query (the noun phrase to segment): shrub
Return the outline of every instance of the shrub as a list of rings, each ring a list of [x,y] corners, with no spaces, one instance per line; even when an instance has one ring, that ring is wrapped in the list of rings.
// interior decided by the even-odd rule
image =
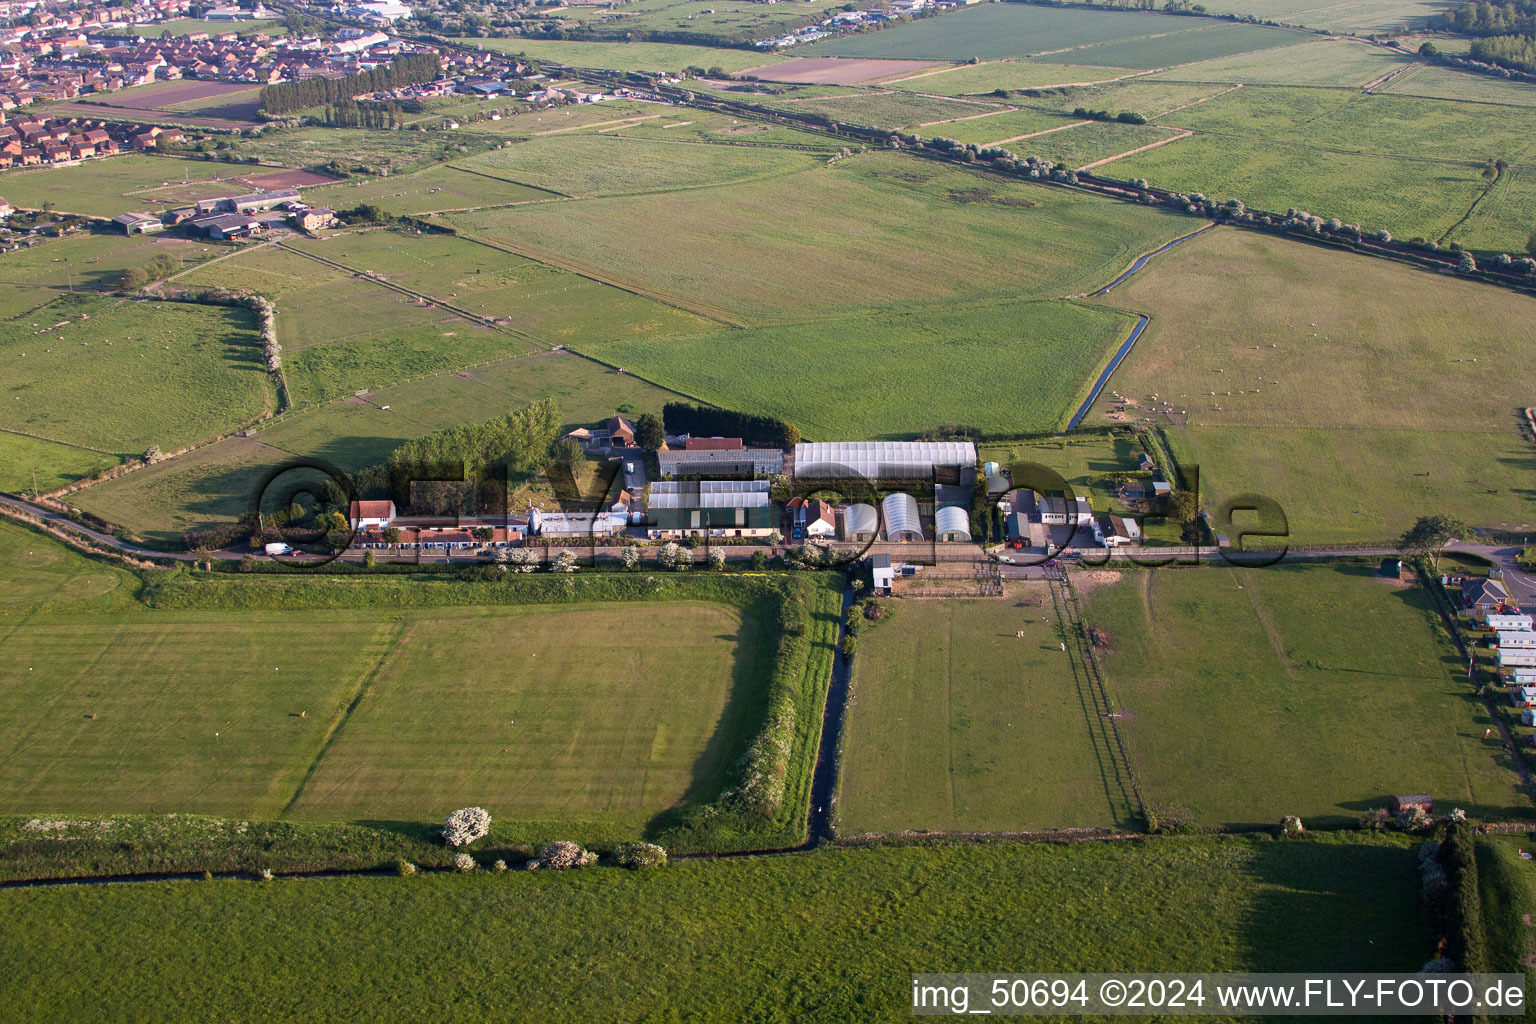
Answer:
[[[413,876],[417,873],[417,869],[416,865],[408,860],[402,858],[396,861],[395,868],[397,875],[401,877],[408,877]]]
[[[621,562],[625,570],[632,571],[637,568],[642,558],[641,550],[637,547],[633,546],[626,546],[621,552]]]
[[[576,843],[567,841],[555,841],[546,846],[530,867],[558,870],[584,868],[596,861],[598,855],[585,850]]]
[[[264,867],[258,870],[257,875],[258,880],[265,882],[274,880],[274,875],[271,869]]]
[[[499,873],[507,871],[508,867],[506,861],[498,858],[493,863],[492,870]]]
[[[723,571],[726,567],[726,552],[723,547],[713,547],[708,553],[708,564],[711,569],[717,571]]]
[[[1428,814],[1419,806],[1405,808],[1397,813],[1395,823],[1399,829],[1410,832],[1419,831],[1429,827],[1432,822]]]
[[[643,842],[633,842],[620,845],[614,852],[614,860],[619,866],[635,870],[649,869],[664,866],[667,862],[667,854],[663,848],[654,844]]]
[[[571,573],[576,571],[577,565],[577,556],[569,550],[564,550],[559,553],[550,567],[551,571],[562,573]]]
[[[454,871],[460,873],[469,873],[476,870],[477,865],[473,857],[466,853],[461,852],[454,855],[451,862]]]
[[[446,844],[452,847],[462,847],[481,839],[488,833],[491,817],[487,811],[478,807],[469,807],[454,811],[447,817],[443,831],[443,837]]]
[[[1285,838],[1297,837],[1303,834],[1305,830],[1302,820],[1297,816],[1284,816],[1277,826],[1280,837]]]
[[[1386,808],[1377,808],[1367,812],[1360,818],[1360,828],[1367,831],[1380,832],[1385,831],[1392,822],[1392,816]]]
[[[754,571],[762,571],[767,567],[768,561],[768,555],[763,551],[759,550],[754,552],[751,557],[751,566]]]

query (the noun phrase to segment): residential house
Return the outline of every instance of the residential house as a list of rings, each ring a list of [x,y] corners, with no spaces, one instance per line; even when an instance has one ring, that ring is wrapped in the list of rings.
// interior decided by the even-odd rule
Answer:
[[[337,217],[330,208],[322,207],[320,208],[308,208],[300,210],[294,213],[291,218],[294,224],[301,229],[307,231],[313,231],[332,226],[337,223]]]
[[[1462,589],[1463,610],[1474,615],[1485,615],[1488,611],[1496,609],[1509,601],[1508,591],[1500,580],[1489,578],[1475,578],[1464,583]]]
[[[395,518],[396,510],[393,500],[355,500],[350,503],[349,514],[351,525],[354,530],[381,529],[389,527]]]

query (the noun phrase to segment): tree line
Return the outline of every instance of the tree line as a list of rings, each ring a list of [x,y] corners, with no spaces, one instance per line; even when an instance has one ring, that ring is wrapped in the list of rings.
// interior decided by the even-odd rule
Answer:
[[[1439,27],[1462,35],[1479,36],[1498,36],[1503,35],[1536,36],[1536,0],[1477,0],[1477,2],[1467,3],[1438,16]]]
[[[1468,54],[1472,59],[1536,74],[1536,39],[1529,35],[1500,35],[1473,40]]]
[[[683,402],[668,402],[663,409],[663,420],[666,432],[676,435],[684,433],[703,436],[739,437],[749,446],[790,449],[801,440],[801,434],[795,426],[773,417],[710,407],[702,407]]]
[[[267,115],[281,115],[352,100],[356,95],[432,81],[440,75],[441,63],[437,53],[398,56],[386,66],[338,78],[312,78],[263,86],[260,97],[260,108]]]
[[[324,106],[323,123],[330,126],[391,129],[404,126],[404,112],[399,104],[360,103],[355,100],[348,99]]]

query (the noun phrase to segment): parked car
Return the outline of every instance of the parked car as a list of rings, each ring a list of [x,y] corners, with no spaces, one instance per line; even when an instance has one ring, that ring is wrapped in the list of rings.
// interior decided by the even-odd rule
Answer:
[[[1006,564],[1016,564],[1015,559],[1006,555],[998,554],[993,556],[996,562]]]

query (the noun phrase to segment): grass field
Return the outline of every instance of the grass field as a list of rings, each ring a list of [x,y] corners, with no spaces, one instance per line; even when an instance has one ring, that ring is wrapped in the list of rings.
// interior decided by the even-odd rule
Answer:
[[[1412,70],[1394,79],[1382,89],[1386,94],[1416,96],[1449,100],[1525,106],[1536,106],[1536,84],[1499,79],[1463,73],[1443,68],[1424,66]]]
[[[1039,54],[1032,58],[1038,62],[1113,67],[1126,67],[1150,70],[1251,52],[1275,49],[1311,39],[1311,35],[1295,31],[1244,24],[1224,24],[1202,25],[1193,31],[1171,31],[1167,34],[1088,46],[1057,53]]]
[[[820,21],[830,11],[840,6],[835,0],[811,0],[790,5],[789,9],[773,8],[753,0],[636,0],[619,8],[573,6],[561,11],[561,18],[579,22],[585,28],[622,42],[637,33],[665,33],[697,36],[701,41],[719,41],[736,44],[752,42]]]
[[[993,831],[1102,826],[1136,827],[1138,812],[1124,770],[1088,679],[1061,648],[1061,627],[1044,583],[1012,585],[1005,599],[896,601],[893,619],[861,634],[846,737],[838,807],[840,833],[850,834],[908,830]]]
[[[186,268],[205,258],[227,252],[224,248],[200,242],[162,236],[81,233],[55,240],[43,240],[31,246],[5,253],[0,265],[0,319],[19,316],[71,292],[106,291],[116,289],[119,272],[131,266],[142,267],[164,253]]]
[[[0,490],[12,492],[32,491],[35,487],[40,491],[47,491],[110,469],[121,461],[117,456],[5,431],[0,433]]]
[[[344,168],[370,168],[369,177],[381,171],[398,174],[424,168],[436,162],[467,156],[495,145],[497,140],[474,132],[400,131],[306,126],[296,129],[264,132],[260,136],[241,140],[236,144],[238,153],[305,167],[322,166],[337,160]]]
[[[688,67],[719,68],[728,73],[780,62],[788,58],[779,55],[748,50],[649,42],[618,43],[547,40],[528,38],[502,39],[455,38],[461,44],[499,52],[524,55],[533,60],[554,62],[575,67],[627,71],[680,72]]]
[[[1528,164],[1506,169],[1473,210],[1465,223],[1450,232],[1447,240],[1457,242],[1469,249],[1509,253],[1519,259],[1525,252],[1525,245],[1520,241],[1523,235],[1527,240],[1536,226],[1536,169]]]
[[[1536,880],[1532,874],[1532,864],[1523,855],[1528,853],[1529,837],[1521,835],[1492,835],[1477,838],[1476,861],[1481,898],[1482,926],[1488,945],[1489,969],[1502,972],[1526,973],[1528,989],[1534,972],[1531,957],[1533,950],[1531,926],[1525,923],[1529,915],[1536,912]],[[1528,1005],[1521,1019],[1530,1020],[1533,1012]]]
[[[986,105],[977,102],[916,95],[904,91],[876,92],[866,91],[848,91],[842,95],[791,101],[775,104],[791,112],[816,114],[844,122],[888,130],[905,129],[925,134],[943,131],[937,123],[1007,108],[996,102]]]
[[[765,147],[789,147],[831,153],[841,148],[841,141],[830,137],[766,122],[738,118],[696,109],[672,112],[671,116],[631,121],[624,124],[593,129],[598,134],[673,142],[726,143],[736,148]]]
[[[52,539],[7,521],[0,528],[0,558],[3,562],[5,587],[0,596],[0,617],[24,618],[40,608],[77,610],[82,607],[102,608],[121,604],[136,587],[136,581],[127,572],[89,559]]]
[[[1321,29],[1366,34],[1374,32],[1393,33],[1419,27],[1443,11],[1443,7],[1428,0],[1330,0],[1320,3],[1316,0],[1223,0],[1211,9],[1219,13],[1230,13]]]
[[[865,439],[913,437],[922,430],[949,422],[963,408],[966,421],[993,432],[1046,431],[1062,428],[1090,382],[1133,324],[1128,316],[1100,317],[1093,308],[1059,301],[960,307],[913,307],[898,313],[718,332],[687,339],[626,340],[577,348],[669,387],[727,407],[774,415],[795,423],[807,437]],[[1030,387],[1020,388],[1020,374],[1027,375]]]
[[[1149,125],[1142,126],[1110,123],[1092,123],[1066,128],[1060,131],[1010,144],[1022,155],[1036,155],[1070,167],[1078,167],[1103,160],[1176,137],[1176,132]],[[1187,139],[1169,144],[1175,147]]]
[[[1188,227],[1154,211],[1098,202],[939,164],[914,162],[895,154],[874,154],[746,186],[572,203],[543,204],[449,217],[464,233],[495,239],[543,260],[732,319],[784,320],[846,313],[851,306],[906,306],[962,297],[1047,297],[1083,291],[1107,281],[1133,258]]]
[[[1413,62],[1413,57],[1372,45],[1337,39],[1323,39],[1248,53],[1218,58],[1161,71],[1149,77],[1154,80],[1306,86],[1361,87]],[[1443,72],[1459,79],[1475,78],[1463,73]]]
[[[926,138],[937,136],[953,138],[961,142],[981,145],[994,144],[1023,135],[1036,133],[1051,129],[1061,129],[1074,122],[1055,113],[1027,109],[1004,112],[922,128],[921,134]],[[1024,150],[1032,151],[1031,146],[1043,141],[1047,136],[1041,139],[1023,139],[1006,144],[1015,151]]]
[[[566,137],[534,140],[458,162],[460,167],[570,196],[597,196],[672,190],[755,181],[804,170],[826,161],[815,154],[741,147],[690,145],[649,140],[574,134]]]
[[[1152,844],[1021,845],[824,849],[800,856],[681,862],[650,874],[605,870],[440,876],[421,879],[362,878],[263,885],[229,882],[9,890],[0,894],[0,912],[35,948],[7,978],[7,994],[41,1021],[152,1020],[172,1016],[312,1020],[343,1004],[423,1018],[449,1000],[465,1014],[492,1019],[666,1020],[676,1016],[671,993],[691,992],[691,1018],[703,1021],[909,1019],[913,969],[961,971],[981,962],[1027,963],[1041,971],[1222,970],[1305,971],[1323,962],[1340,971],[1413,971],[1434,952],[1411,846],[1392,840],[1284,843],[1196,838]],[[988,927],[977,928],[978,906],[987,907]],[[70,952],[84,947],[93,953],[71,964]],[[450,963],[439,954],[446,943],[457,949]]]
[[[1145,63],[1136,47],[1128,47],[1123,55],[1137,58],[1117,66],[1129,68],[1157,67],[1202,58],[1184,55],[1171,40],[1205,32],[1221,32],[1228,54],[1273,45],[1301,35],[1257,26],[1241,26],[1141,12],[1082,11],[1021,4],[981,5],[933,18],[922,19],[888,29],[826,40],[795,51],[799,55],[818,55],[966,60],[974,57],[986,60],[1049,53],[1051,63],[1113,66],[1092,48],[1100,44],[1145,42],[1149,53],[1156,52],[1160,63]],[[1206,49],[1196,42],[1190,52]]]
[[[122,302],[103,298],[67,295],[18,319],[0,322],[0,351],[9,370],[0,400],[0,426],[111,452],[138,455],[153,444],[168,450],[211,435],[253,417],[274,404],[251,314],[243,310],[173,303]]]
[[[392,213],[417,215],[434,211],[469,208],[554,199],[557,195],[548,191],[439,163],[419,172],[340,184],[313,191],[309,201],[349,209],[363,203],[374,204]]]
[[[9,201],[20,208],[39,209],[49,202],[62,211],[107,218],[129,211],[157,211],[193,201],[185,195],[184,183],[205,184],[198,194],[230,195],[245,192],[245,187],[228,179],[258,170],[216,162],[204,162],[157,156],[128,154],[61,167],[11,169],[0,174],[0,189]]]
[[[1489,722],[1452,647],[1443,640],[1427,593],[1380,579],[1370,567],[1290,567],[1245,570],[1225,568],[1128,572],[1116,583],[1095,586],[1087,596],[1086,621],[1107,631],[1112,652],[1102,657],[1108,685],[1122,712],[1121,727],[1150,804],[1185,809],[1202,825],[1271,825],[1284,815],[1299,814],[1308,823],[1351,825],[1365,810],[1384,806],[1396,792],[1430,793],[1438,805],[1463,807],[1472,817],[1532,817],[1533,809],[1499,741],[1482,739]]]
[[[1097,82],[1139,73],[1129,69],[1080,66],[1047,65],[1008,60],[993,60],[974,65],[963,65],[938,73],[924,73],[885,83],[886,87],[902,89],[915,92],[948,96],[983,95],[998,89],[1017,90]]]
[[[192,18],[182,18],[151,24],[132,25],[127,28],[129,32],[146,38],[157,39],[167,32],[173,35],[184,35],[205,32],[212,36],[228,33],[236,33],[242,36],[259,33],[281,32],[283,22],[272,20],[255,20],[235,22]]]

